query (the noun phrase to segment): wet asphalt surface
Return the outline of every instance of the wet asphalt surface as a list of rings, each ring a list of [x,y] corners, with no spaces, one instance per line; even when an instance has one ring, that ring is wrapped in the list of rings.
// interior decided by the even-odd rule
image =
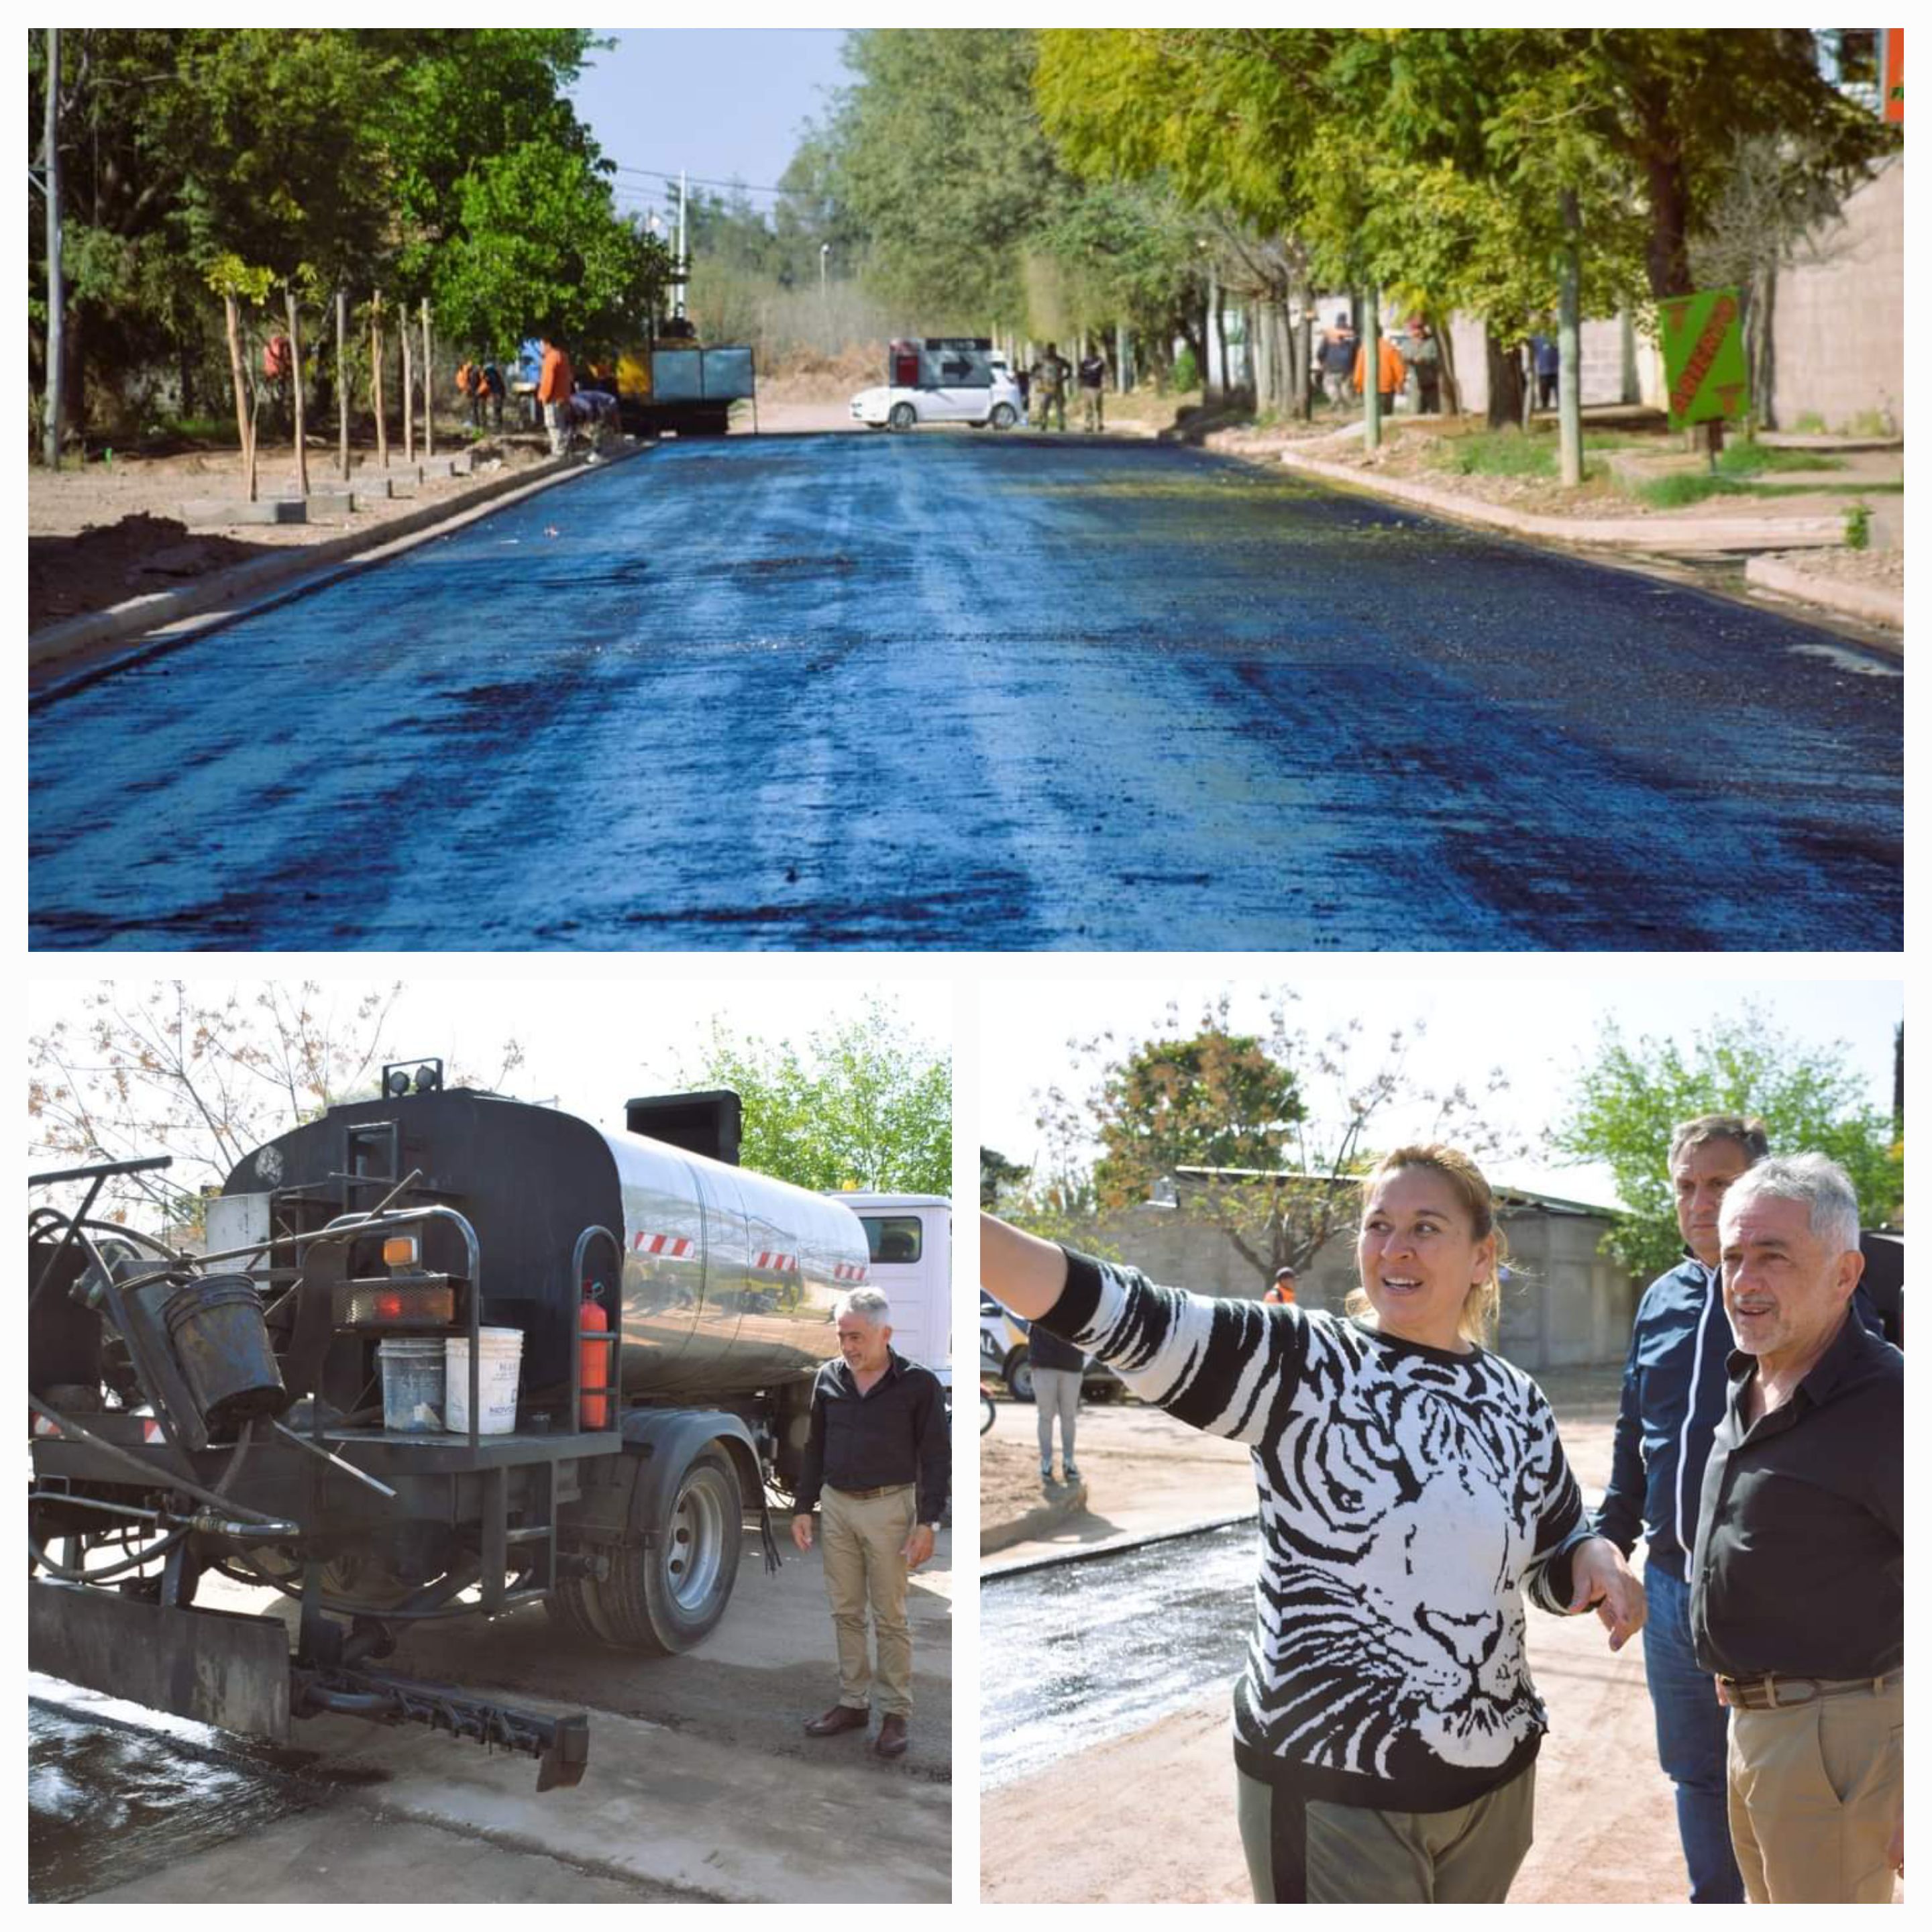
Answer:
[[[980,1589],[980,1782],[987,1790],[1028,1776],[1109,1738],[1141,1730],[1222,1685],[1229,1689],[1241,1670],[1253,1612],[1257,1562],[1255,1525],[1248,1522],[1156,1543],[1114,1556],[1055,1564],[983,1581]]]
[[[1894,950],[1902,944],[1902,678],[1897,664],[1821,630],[1702,591],[1461,531],[1199,452],[1160,446],[947,433],[676,443],[537,496],[360,575],[38,704],[30,722],[30,944],[38,948],[472,949]]]

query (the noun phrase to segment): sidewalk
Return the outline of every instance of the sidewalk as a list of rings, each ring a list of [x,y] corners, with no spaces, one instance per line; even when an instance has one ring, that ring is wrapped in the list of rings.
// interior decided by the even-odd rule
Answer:
[[[1588,451],[1593,474],[1576,490],[1534,475],[1462,474],[1439,461],[1444,434],[1437,422],[1397,414],[1376,452],[1363,448],[1360,420],[1306,428],[1219,430],[1204,439],[1205,447],[1254,461],[1276,460],[1304,476],[1430,514],[1535,541],[1642,556],[1700,559],[1744,556],[1744,580],[1754,590],[1904,632],[1904,444],[1874,448],[1868,440],[1765,437],[1783,465],[1801,464],[1809,452],[1826,467],[1781,467],[1756,480],[1786,494],[1720,495],[1676,508],[1657,508],[1624,493],[1644,484],[1696,474],[1703,466],[1659,436],[1632,437],[1634,448]],[[1848,514],[1861,502],[1868,512],[1868,545],[1856,550],[1846,543]],[[1622,428],[1620,421],[1586,418],[1586,436]]]

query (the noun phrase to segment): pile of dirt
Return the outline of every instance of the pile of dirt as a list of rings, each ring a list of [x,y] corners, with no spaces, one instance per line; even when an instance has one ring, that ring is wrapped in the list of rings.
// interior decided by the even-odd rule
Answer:
[[[443,453],[472,449],[478,467],[472,476],[425,482],[416,496],[373,500],[356,511],[352,520],[233,527],[248,530],[245,538],[212,529],[189,530],[178,514],[188,498],[245,496],[244,470],[238,451],[212,448],[114,459],[49,472],[31,465],[28,474],[30,631],[222,572],[273,552],[327,543],[354,530],[375,530],[441,498],[456,506],[464,495],[506,470],[531,467],[548,459],[543,436],[506,434],[472,446],[466,436],[439,425],[436,446]],[[264,446],[258,458],[258,494],[263,496],[292,493],[296,464],[292,446]],[[334,446],[312,439],[308,456],[310,489],[326,490],[338,484]],[[376,462],[373,447],[351,452],[351,479]],[[399,442],[388,452],[393,463],[402,462]]]

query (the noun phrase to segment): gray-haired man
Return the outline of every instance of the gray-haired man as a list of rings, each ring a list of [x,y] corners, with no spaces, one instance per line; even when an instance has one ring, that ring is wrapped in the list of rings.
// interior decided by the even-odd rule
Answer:
[[[1754,1903],[1888,1903],[1903,1865],[1903,1355],[1862,1324],[1852,1306],[1862,1267],[1856,1194],[1844,1171],[1821,1154],[1763,1161],[1730,1184],[1719,1220],[1724,1306],[1736,1340],[1727,1402],[1705,1474],[1691,1573],[1690,1619],[1697,1659],[1731,1714],[1728,1780],[1730,1826],[1748,1898]]]
[[[808,1437],[791,1530],[801,1551],[812,1547],[814,1504],[824,1516],[824,1571],[837,1641],[840,1681],[839,1702],[805,1726],[808,1736],[826,1736],[867,1727],[874,1678],[883,1717],[874,1748],[881,1756],[897,1757],[907,1750],[911,1709],[911,1642],[905,1603],[909,1573],[929,1559],[947,1499],[950,1459],[943,1393],[935,1376],[890,1348],[890,1304],[876,1288],[850,1290],[834,1306],[841,1358],[824,1365],[814,1385]],[[868,1606],[877,1660],[874,1668],[866,1640]]]

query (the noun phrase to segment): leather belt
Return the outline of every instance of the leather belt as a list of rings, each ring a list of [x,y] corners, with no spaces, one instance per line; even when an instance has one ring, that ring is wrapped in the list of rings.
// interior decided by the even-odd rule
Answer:
[[[903,1491],[916,1486],[913,1483],[903,1483],[864,1489],[838,1489],[838,1494],[855,1499],[869,1499]],[[827,1488],[837,1486],[827,1484]]]
[[[1742,1679],[1719,1676],[1720,1702],[1730,1707],[1751,1710],[1771,1710],[1800,1707],[1824,1698],[1858,1694],[1879,1696],[1900,1681],[1902,1671],[1870,1678],[1853,1680],[1826,1680],[1798,1676],[1767,1675]]]

